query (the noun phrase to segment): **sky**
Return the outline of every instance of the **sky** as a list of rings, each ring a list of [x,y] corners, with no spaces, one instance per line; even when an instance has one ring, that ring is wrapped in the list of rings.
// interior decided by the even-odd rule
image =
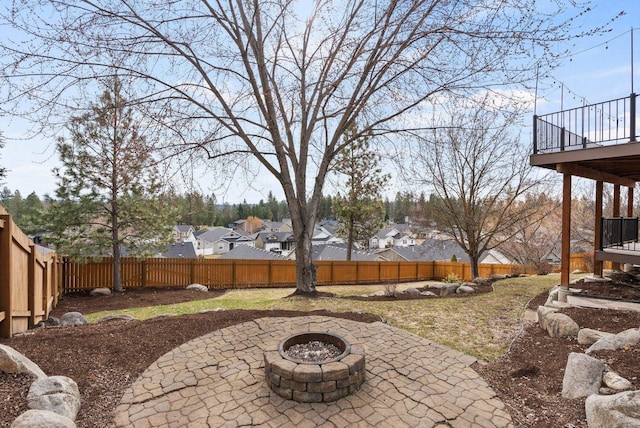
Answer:
[[[567,46],[572,53],[564,57],[561,67],[546,75],[539,76],[536,108],[537,114],[544,114],[582,105],[585,101],[589,104],[628,96],[632,91],[631,31],[634,24],[639,26],[634,31],[634,89],[637,93],[640,87],[640,0],[596,0],[591,12],[582,19],[585,28],[606,22],[623,10],[625,15],[617,19],[612,26],[612,31],[600,35],[576,39],[572,46]],[[44,137],[24,139],[29,123],[12,117],[0,117],[0,129],[5,141],[5,148],[0,150],[0,165],[8,169],[8,174],[1,186],[6,186],[12,191],[19,190],[23,198],[34,191],[40,196],[47,194],[54,195],[57,183],[51,170],[60,164],[53,141]],[[256,175],[224,187],[211,186],[212,171],[203,168],[176,175],[178,183],[191,183],[204,194],[215,193],[218,202],[238,203],[244,200],[250,203],[256,203],[261,199],[265,200],[270,190],[279,199],[284,199],[280,186],[272,175],[263,170]],[[531,125],[526,125],[522,133],[524,138],[531,142]],[[396,185],[388,190],[386,196],[392,199],[396,192],[403,189]],[[0,29],[0,37],[7,37],[6,30]],[[567,45],[557,47],[563,52]]]

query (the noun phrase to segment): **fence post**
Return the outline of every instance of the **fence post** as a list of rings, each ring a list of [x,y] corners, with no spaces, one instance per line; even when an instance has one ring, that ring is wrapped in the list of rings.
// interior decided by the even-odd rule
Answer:
[[[139,263],[141,263],[140,272],[141,277],[140,280],[140,284],[142,288],[146,287],[147,281],[147,264],[145,259],[144,259]]]
[[[35,252],[35,244],[29,245],[28,268],[27,283],[28,291],[27,289],[28,297],[28,310],[30,311],[30,315],[28,319],[28,323],[29,327],[33,327],[35,323],[36,312],[35,291],[36,286],[35,281],[35,271],[36,267]]]
[[[0,337],[5,338],[11,337],[13,328],[12,323],[12,312],[11,265],[11,216],[7,214],[0,216]]]

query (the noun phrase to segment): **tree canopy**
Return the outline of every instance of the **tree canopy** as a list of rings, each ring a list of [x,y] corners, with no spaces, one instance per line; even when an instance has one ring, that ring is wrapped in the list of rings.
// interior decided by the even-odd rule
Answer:
[[[453,1],[425,0],[318,0],[311,4],[289,0],[212,2],[208,0],[194,1],[56,0],[16,0],[2,9],[1,18],[20,35],[0,42],[5,84],[1,91],[7,109],[24,106],[23,113],[53,121],[60,109],[74,108],[94,79],[117,73],[137,85],[139,105],[147,108],[147,121],[158,123],[167,133],[164,148],[174,155],[222,160],[216,169],[216,178],[256,166],[272,175],[282,187],[289,208],[296,244],[298,291],[315,292],[314,268],[311,262],[311,240],[326,177],[337,154],[352,141],[366,135],[391,137],[425,127],[423,111],[443,93],[466,98],[482,90],[519,87],[532,80],[537,63],[548,69],[556,63],[559,43],[594,30],[581,31],[575,17],[588,11],[588,6],[556,1],[540,5],[534,0],[469,0]],[[341,138],[357,121],[358,129],[348,141]]]

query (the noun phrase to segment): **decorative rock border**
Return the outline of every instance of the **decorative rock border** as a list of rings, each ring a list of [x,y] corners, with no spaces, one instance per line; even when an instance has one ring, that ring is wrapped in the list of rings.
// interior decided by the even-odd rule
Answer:
[[[282,341],[279,346],[279,351],[283,350],[283,344],[302,343],[296,340],[296,336],[313,336],[313,340],[318,340],[317,335],[323,335],[329,338],[329,342],[336,337],[344,342],[344,347],[340,347],[343,352],[337,358],[320,363],[295,360],[287,357],[285,353],[276,351],[268,351],[264,353],[266,379],[270,389],[283,398],[300,402],[331,402],[356,392],[365,381],[365,365],[364,344],[350,344],[340,336],[327,333],[302,333],[290,337]]]

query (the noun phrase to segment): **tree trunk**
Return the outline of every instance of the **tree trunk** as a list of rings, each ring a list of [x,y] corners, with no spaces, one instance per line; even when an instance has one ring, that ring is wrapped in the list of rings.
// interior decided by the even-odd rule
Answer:
[[[118,214],[114,208],[112,215],[112,241],[113,263],[113,292],[122,292],[123,288],[121,274],[121,255],[119,241],[119,232],[117,227],[118,221]]]
[[[348,226],[348,232],[347,253],[347,261],[351,261],[352,257],[353,241],[353,234],[354,224],[353,215],[351,215]]]
[[[479,277],[479,256],[477,255],[469,255],[472,278],[473,279]]]
[[[310,235],[305,229],[297,239],[296,246],[296,268],[297,294],[316,294],[316,272],[317,268],[312,261],[312,244]]]

